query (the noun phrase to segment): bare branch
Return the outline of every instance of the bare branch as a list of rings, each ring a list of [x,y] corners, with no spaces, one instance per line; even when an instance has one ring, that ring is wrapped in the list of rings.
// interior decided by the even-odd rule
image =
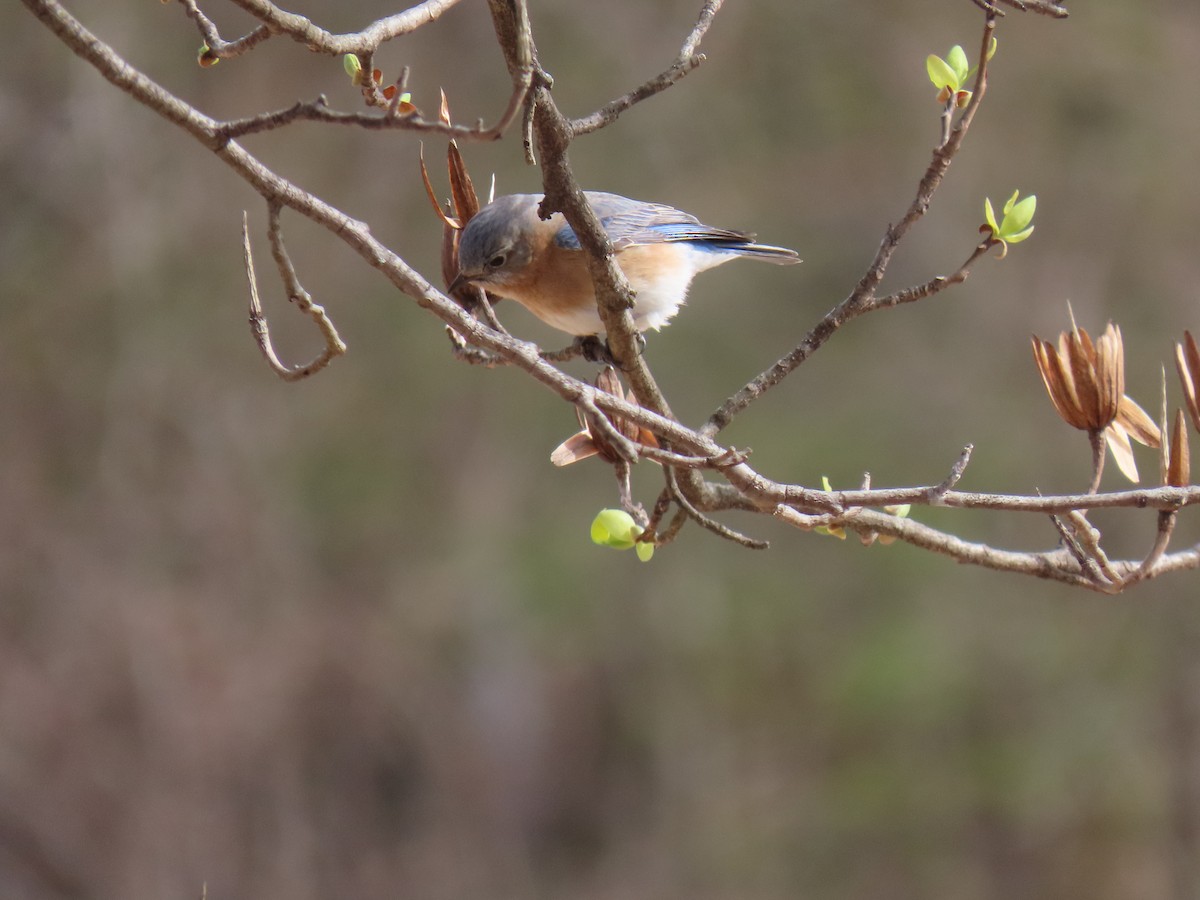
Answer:
[[[725,0],[706,0],[695,26],[685,41],[676,59],[667,70],[588,116],[572,120],[570,124],[572,133],[577,136],[595,131],[612,123],[625,111],[634,105],[672,86],[704,62],[705,56],[696,52],[699,45]]]
[[[600,431],[603,439],[626,465],[636,462],[639,456],[639,446],[636,442],[628,438],[617,429],[610,418],[602,413],[592,397],[582,396],[576,404],[583,413],[589,428],[594,428]],[[597,395],[608,392],[598,391]]]
[[[675,539],[688,520],[688,516],[685,510],[681,508],[677,509],[675,514],[665,530],[659,530],[659,526],[663,518],[670,509],[674,503],[671,491],[669,486],[665,486],[657,498],[642,538],[646,540],[652,540],[657,547],[669,543]]]
[[[1101,534],[1086,518],[1086,510],[1070,510],[1061,516],[1069,525],[1081,548],[1095,564],[1108,582],[1118,587],[1124,579],[1113,568],[1106,553],[1100,544]]]
[[[402,130],[428,134],[437,134],[457,139],[486,142],[500,139],[514,119],[523,102],[527,85],[518,85],[511,96],[508,107],[493,126],[486,128],[480,124],[469,126],[445,123],[424,118],[419,112],[401,113],[395,107],[383,113],[363,112],[347,112],[331,109],[325,96],[321,95],[312,101],[300,101],[285,109],[263,113],[222,123],[217,130],[222,137],[232,139],[285,127],[297,121],[311,121],[364,128],[370,130]]]
[[[1075,510],[1125,508],[1169,510],[1200,503],[1200,485],[1181,488],[1165,487],[1094,494],[1026,495],[950,491],[940,492],[940,486],[855,491],[813,492],[816,496],[826,496],[844,507],[860,506],[881,507],[907,504],[944,506],[954,508],[1017,512],[1044,515]],[[778,490],[768,492],[780,497],[780,502],[798,505],[787,500],[785,486],[779,485]]]
[[[882,297],[873,297],[863,303],[859,314],[892,307],[928,298],[953,285],[963,283],[969,276],[971,268],[975,262],[998,243],[990,238],[977,245],[970,256],[959,267],[956,271],[946,276],[938,276],[925,283],[891,293]]]
[[[401,35],[407,34],[432,21],[457,4],[460,0],[426,0],[404,11],[378,20],[360,31],[346,34],[334,34],[319,27],[306,17],[285,11],[266,0],[232,0],[232,2],[259,20],[273,32],[285,34],[315,51],[333,55],[373,53],[383,43]]]
[[[469,346],[459,333],[452,326],[447,326],[445,330],[451,343],[452,353],[455,358],[473,365],[477,365],[487,368],[495,368],[510,365],[509,360],[487,351],[476,347]]]
[[[1088,490],[1089,495],[1098,492],[1104,468],[1106,456],[1106,443],[1103,431],[1093,429],[1088,431],[1089,442],[1091,449],[1091,465],[1092,475]]]
[[[669,418],[674,418],[668,404],[640,352],[640,344],[630,311],[634,301],[627,280],[617,265],[611,242],[570,170],[567,160],[567,149],[573,137],[569,122],[558,109],[546,87],[536,87],[532,96],[536,107],[533,125],[543,169],[545,195],[540,212],[546,216],[561,211],[579,239],[586,256],[609,346],[616,363],[628,378],[636,396],[642,405]]]
[[[873,260],[851,293],[823,318],[805,337],[798,346],[726,400],[710,417],[700,431],[711,437],[727,426],[736,416],[802,364],[846,322],[864,312],[884,307],[873,298],[897,247],[913,225],[923,217],[961,145],[986,92],[989,48],[995,25],[994,18],[990,14],[985,20],[978,58],[977,73],[971,98],[946,140],[933,151],[931,161],[918,187],[917,193],[905,214],[898,223],[889,226]],[[965,280],[967,269],[981,252],[977,249],[960,270]],[[894,305],[902,300],[896,299],[886,305]]]
[[[377,241],[367,227],[270,170],[234,140],[229,125],[207,117],[144,76],[79,24],[56,0],[22,0],[71,49],[122,90],[192,135],[268,201],[272,249],[288,294],[323,328],[329,349],[345,350],[328,320],[303,289],[288,258],[278,223],[284,206],[301,213],[344,242],[399,289],[445,322],[457,354],[485,365],[514,365],[587,413],[630,464],[639,456],[663,462],[667,485],[648,522],[655,531],[673,504],[680,510],[657,541],[670,540],[688,517],[723,537],[753,547],[766,546],[715,521],[710,514],[731,508],[771,514],[798,527],[837,526],[867,536],[886,535],[962,562],[1041,577],[1108,593],[1166,572],[1200,568],[1200,549],[1166,552],[1176,509],[1200,503],[1200,485],[1098,494],[1035,497],[955,491],[969,461],[971,446],[965,448],[946,479],[932,486],[878,490],[824,491],[772,481],[748,466],[746,453],[722,446],[712,438],[721,425],[694,430],[675,420],[638,352],[627,309],[629,299],[607,241],[570,172],[565,153],[574,133],[547,93],[548,77],[539,69],[522,2],[489,0],[510,71],[528,72],[534,93],[517,103],[533,111],[531,123],[546,170],[547,208],[562,209],[587,251],[601,301],[601,314],[643,406],[566,375],[546,360],[557,357],[482,320],[439,291],[396,254]],[[908,215],[889,230],[870,268],[821,333],[809,333],[816,347],[852,315],[932,295],[966,274],[985,243],[954,274],[878,299],[875,292],[898,242],[924,212],[961,139],[985,88],[986,60],[982,58],[974,96],[931,163]],[[1068,548],[1041,552],[1003,550],[963,540],[917,521],[874,509],[905,503],[1057,516]],[[1159,534],[1149,555],[1141,562],[1108,560],[1082,511],[1115,507],[1160,509]],[[656,434],[663,446],[657,450],[623,440],[609,422],[613,416]],[[274,357],[260,312],[245,220],[243,238],[253,302],[261,327],[264,356]],[[621,462],[617,469],[623,505],[644,515],[628,490],[629,465]],[[303,377],[300,369],[290,369],[275,359],[273,364],[283,377]],[[699,26],[683,50],[693,52],[703,30]],[[277,11],[271,4],[239,0],[239,4]],[[705,481],[704,471],[716,471],[724,481]],[[982,47],[986,48],[992,24],[989,20]]]
[[[644,528],[648,523],[649,519],[643,508],[633,500],[631,482],[631,464],[624,460],[620,460],[613,464],[614,473],[618,483],[618,497],[621,508],[630,514],[637,523]]]
[[[928,501],[929,505],[942,505],[945,496],[961,479],[969,462],[974,449],[974,444],[968,444],[963,449],[946,479],[929,492]],[[869,485],[864,485],[865,490]]]
[[[1155,540],[1149,553],[1140,567],[1125,580],[1126,585],[1142,580],[1154,577],[1157,566],[1164,556],[1169,545],[1177,519],[1177,513],[1173,511],[1161,511],[1158,516]]]
[[[673,469],[665,467],[664,472],[672,498],[689,517],[702,527],[718,536],[751,549],[769,549],[769,542],[752,538],[726,526],[707,516],[694,507],[681,489]]]
[[[982,543],[968,541],[932,528],[910,518],[903,518],[869,510],[858,510],[842,519],[835,517],[803,517],[784,511],[777,512],[777,518],[807,530],[816,525],[839,525],[859,533],[875,532],[891,536],[919,548],[942,554],[958,562],[1011,573],[1027,575],[1106,593],[1114,593],[1114,587],[1088,575],[1070,552],[1062,549],[1048,552],[1021,552],[998,549]],[[1156,577],[1169,572],[1200,568],[1200,550],[1193,549],[1163,556],[1155,567]],[[1132,572],[1140,563],[1123,561],[1111,563],[1112,570],[1118,574]]]
[[[1119,589],[1120,577],[1110,578],[1102,571],[1096,560],[1081,541],[1081,532],[1073,528],[1060,516],[1051,516],[1051,522],[1059,533],[1065,546],[1079,567],[1081,573],[1087,580],[1087,586],[1105,593],[1113,593]]]
[[[290,368],[278,358],[270,339],[267,321],[261,306],[253,262],[247,215],[243,212],[242,234],[245,266],[250,288],[249,320],[254,338],[271,368],[285,381],[296,381],[307,377],[323,369],[337,356],[344,354],[347,348],[340,338],[335,327],[321,306],[315,304],[300,284],[285,248],[279,222],[280,207],[273,203],[269,209],[269,237],[274,255],[290,299],[303,312],[312,318],[322,333],[327,345],[320,355],[308,364]]]
[[[225,138],[232,138],[282,127],[298,120],[305,120],[383,129],[396,128],[484,142],[499,139],[521,111],[530,85],[530,67],[526,66],[513,72],[513,89],[506,107],[494,125],[488,128],[480,122],[473,126],[454,125],[423,118],[419,113],[399,114],[399,101],[407,75],[405,68],[390,102],[385,100],[373,78],[373,55],[381,44],[435,20],[460,0],[428,0],[403,12],[378,20],[359,32],[335,35],[317,26],[305,17],[290,13],[265,0],[232,0],[264,23],[236,41],[223,41],[216,26],[199,8],[195,0],[179,0],[190,18],[196,22],[208,48],[207,55],[218,59],[239,56],[276,33],[287,34],[312,50],[334,56],[353,54],[358,56],[367,79],[363,89],[370,105],[382,106],[388,111],[384,116],[330,110],[324,95],[311,102],[298,102],[289,108],[229,122],[220,130]]]
[[[233,58],[251,50],[253,47],[271,37],[273,32],[267,25],[260,25],[247,34],[232,41],[222,39],[216,26],[199,8],[195,0],[179,0],[189,18],[193,19],[202,35],[209,54],[214,58],[223,59]]]
[[[678,469],[704,469],[719,470],[743,463],[748,457],[748,453],[731,448],[718,457],[696,457],[683,455],[659,448],[639,444],[638,451],[641,457]]]
[[[1058,18],[1067,18],[1070,14],[1064,5],[1048,0],[971,0],[975,5],[986,12],[1001,16],[1005,15],[998,5],[999,3],[1022,12],[1030,11]]]

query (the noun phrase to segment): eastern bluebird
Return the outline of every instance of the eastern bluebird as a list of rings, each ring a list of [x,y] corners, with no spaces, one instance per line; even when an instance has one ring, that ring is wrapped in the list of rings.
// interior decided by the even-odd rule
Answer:
[[[541,195],[517,194],[498,198],[480,210],[461,232],[458,251],[460,272],[453,285],[475,283],[495,295],[515,300],[549,325],[575,336],[597,335],[604,330],[587,266],[578,238],[560,213],[542,221],[537,213]],[[644,202],[605,192],[586,192],[586,196],[613,246],[616,261],[636,294],[632,312],[636,330],[659,329],[678,311],[695,274],[740,256],[780,264],[792,264],[801,261],[793,250],[754,243],[752,234],[707,226],[691,215],[662,204]]]

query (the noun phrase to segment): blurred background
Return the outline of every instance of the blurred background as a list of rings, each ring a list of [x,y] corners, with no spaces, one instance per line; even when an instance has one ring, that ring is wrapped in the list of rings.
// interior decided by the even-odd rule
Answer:
[[[957,565],[902,545],[865,547],[734,514],[729,523],[773,544],[754,553],[692,527],[648,563],[589,543],[589,521],[617,498],[609,469],[593,462],[557,471],[547,455],[577,427],[571,410],[523,374],[456,363],[440,324],[325,234],[292,215],[284,224],[303,281],[334,318],[351,352],[315,378],[289,386],[267,369],[248,333],[239,226],[249,209],[261,274],[271,272],[261,201],[212,155],[101,79],[16,4],[0,9],[8,44],[0,66],[0,893],[10,899],[200,897],[221,900],[339,898],[1185,898],[1200,896],[1200,617],[1194,573],[1168,577],[1117,599]],[[1079,3],[1067,22],[1011,13],[1001,24],[990,93],[934,207],[898,254],[885,286],[895,289],[954,269],[973,249],[984,196],[1037,193],[1036,235],[938,298],[857,321],[724,434],[776,479],[854,487],[869,470],[877,487],[939,482],[967,441],[977,448],[962,488],[1030,493],[1082,490],[1089,478],[1087,438],[1057,420],[1031,361],[1029,334],[1052,338],[1075,317],[1095,334],[1112,318],[1125,333],[1129,392],[1157,417],[1161,371],[1184,328],[1198,329],[1196,237],[1200,7],[1184,1]],[[666,202],[801,251],[803,267],[732,265],[703,276],[675,325],[649,339],[648,355],[679,416],[696,425],[848,292],[911,197],[940,129],[924,57],[978,44],[982,16],[968,0],[728,3],[705,39],[706,65],[570,151],[583,185]],[[165,86],[215,117],[234,118],[326,93],[335,108],[356,108],[342,65],[281,38],[209,70],[195,66],[199,35],[176,4],[80,0],[70,6],[100,37]],[[245,142],[276,169],[358,218],[434,281],[441,234],[420,185],[414,136],[302,125]],[[534,3],[533,31],[562,109],[580,116],[666,68],[695,21],[699,0]],[[457,119],[494,121],[509,90],[484,3],[469,0],[378,56],[386,79],[410,64],[413,101],[431,113],[444,86]],[[917,518],[999,546],[1040,550],[1056,541],[1048,521],[921,508]],[[500,193],[540,188],[513,137],[464,151],[480,184],[494,171]],[[268,277],[263,289],[279,351],[294,364],[312,358],[320,339]],[[1112,555],[1140,557],[1153,541],[1153,513],[1095,516]],[[295,1],[289,7],[344,32],[394,10],[388,3]],[[499,308],[510,329],[553,348],[564,341],[511,303]],[[253,24],[227,3],[203,4],[230,38]],[[648,465],[634,475],[639,498],[652,503],[660,478]],[[1177,548],[1198,540],[1196,516],[1182,516]],[[443,141],[425,146],[440,180]]]

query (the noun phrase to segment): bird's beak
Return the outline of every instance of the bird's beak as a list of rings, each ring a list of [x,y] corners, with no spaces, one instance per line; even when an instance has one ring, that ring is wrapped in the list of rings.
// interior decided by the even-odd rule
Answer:
[[[460,272],[449,285],[447,289],[447,294],[453,294],[462,287],[470,283],[471,279],[466,273]]]

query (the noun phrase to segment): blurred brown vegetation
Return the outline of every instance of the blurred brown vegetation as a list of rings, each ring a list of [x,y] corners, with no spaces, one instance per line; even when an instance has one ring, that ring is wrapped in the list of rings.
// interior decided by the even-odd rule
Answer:
[[[113,89],[13,4],[0,9],[7,45],[0,72],[0,893],[11,899],[185,897],[236,898],[1187,898],[1200,892],[1200,621],[1194,577],[1167,578],[1118,600],[961,568],[903,546],[866,548],[749,519],[733,522],[774,541],[769,553],[748,552],[692,528],[647,565],[587,542],[590,517],[616,495],[605,466],[550,467],[548,452],[575,429],[573,412],[518,372],[477,370],[452,361],[440,325],[305,222],[284,221],[302,278],[337,321],[351,353],[311,381],[286,386],[265,368],[247,332],[238,219],[248,207],[266,260],[258,200],[199,147]],[[1001,24],[991,92],[935,209],[897,259],[892,285],[951,268],[970,252],[984,194],[1038,193],[1037,235],[945,297],[857,322],[728,432],[764,473],[851,486],[869,469],[877,486],[937,482],[968,440],[978,446],[964,489],[1078,491],[1089,477],[1087,441],[1057,421],[1029,357],[1028,335],[1066,328],[1066,300],[1086,328],[1118,320],[1125,337],[1130,394],[1157,411],[1158,370],[1184,327],[1198,328],[1196,231],[1200,6],[1115,1],[1078,5],[1066,23],[1011,15]],[[700,280],[687,311],[647,349],[678,414],[695,423],[845,294],[910,196],[939,128],[924,55],[977,41],[979,14],[967,0],[728,4],[705,41],[706,66],[571,150],[584,185],[666,202],[800,250],[807,263],[794,270],[732,265]],[[281,39],[208,70],[194,65],[199,38],[176,5],[115,0],[72,5],[90,27],[174,91],[218,116],[238,116],[326,93],[343,109],[356,101],[339,65]],[[440,231],[424,201],[412,137],[300,125],[247,143],[282,171],[348,211],[435,278]],[[598,3],[532,4],[534,34],[564,110],[585,113],[666,66],[695,17],[696,1]],[[432,111],[444,86],[457,116],[495,118],[508,91],[482,3],[465,3],[377,60],[389,77],[409,63],[415,102]],[[917,514],[1001,545],[1047,546],[1027,520],[924,509]],[[465,149],[473,172],[496,172],[501,192],[538,189],[510,141]],[[274,291],[266,299],[282,352],[298,362],[319,340]],[[309,2],[292,8],[345,31],[390,11],[388,4]],[[1132,555],[1151,546],[1154,515],[1096,516],[1110,541]],[[512,329],[555,346],[555,336],[513,306],[500,309]],[[207,5],[230,37],[249,23],[214,0]]]

